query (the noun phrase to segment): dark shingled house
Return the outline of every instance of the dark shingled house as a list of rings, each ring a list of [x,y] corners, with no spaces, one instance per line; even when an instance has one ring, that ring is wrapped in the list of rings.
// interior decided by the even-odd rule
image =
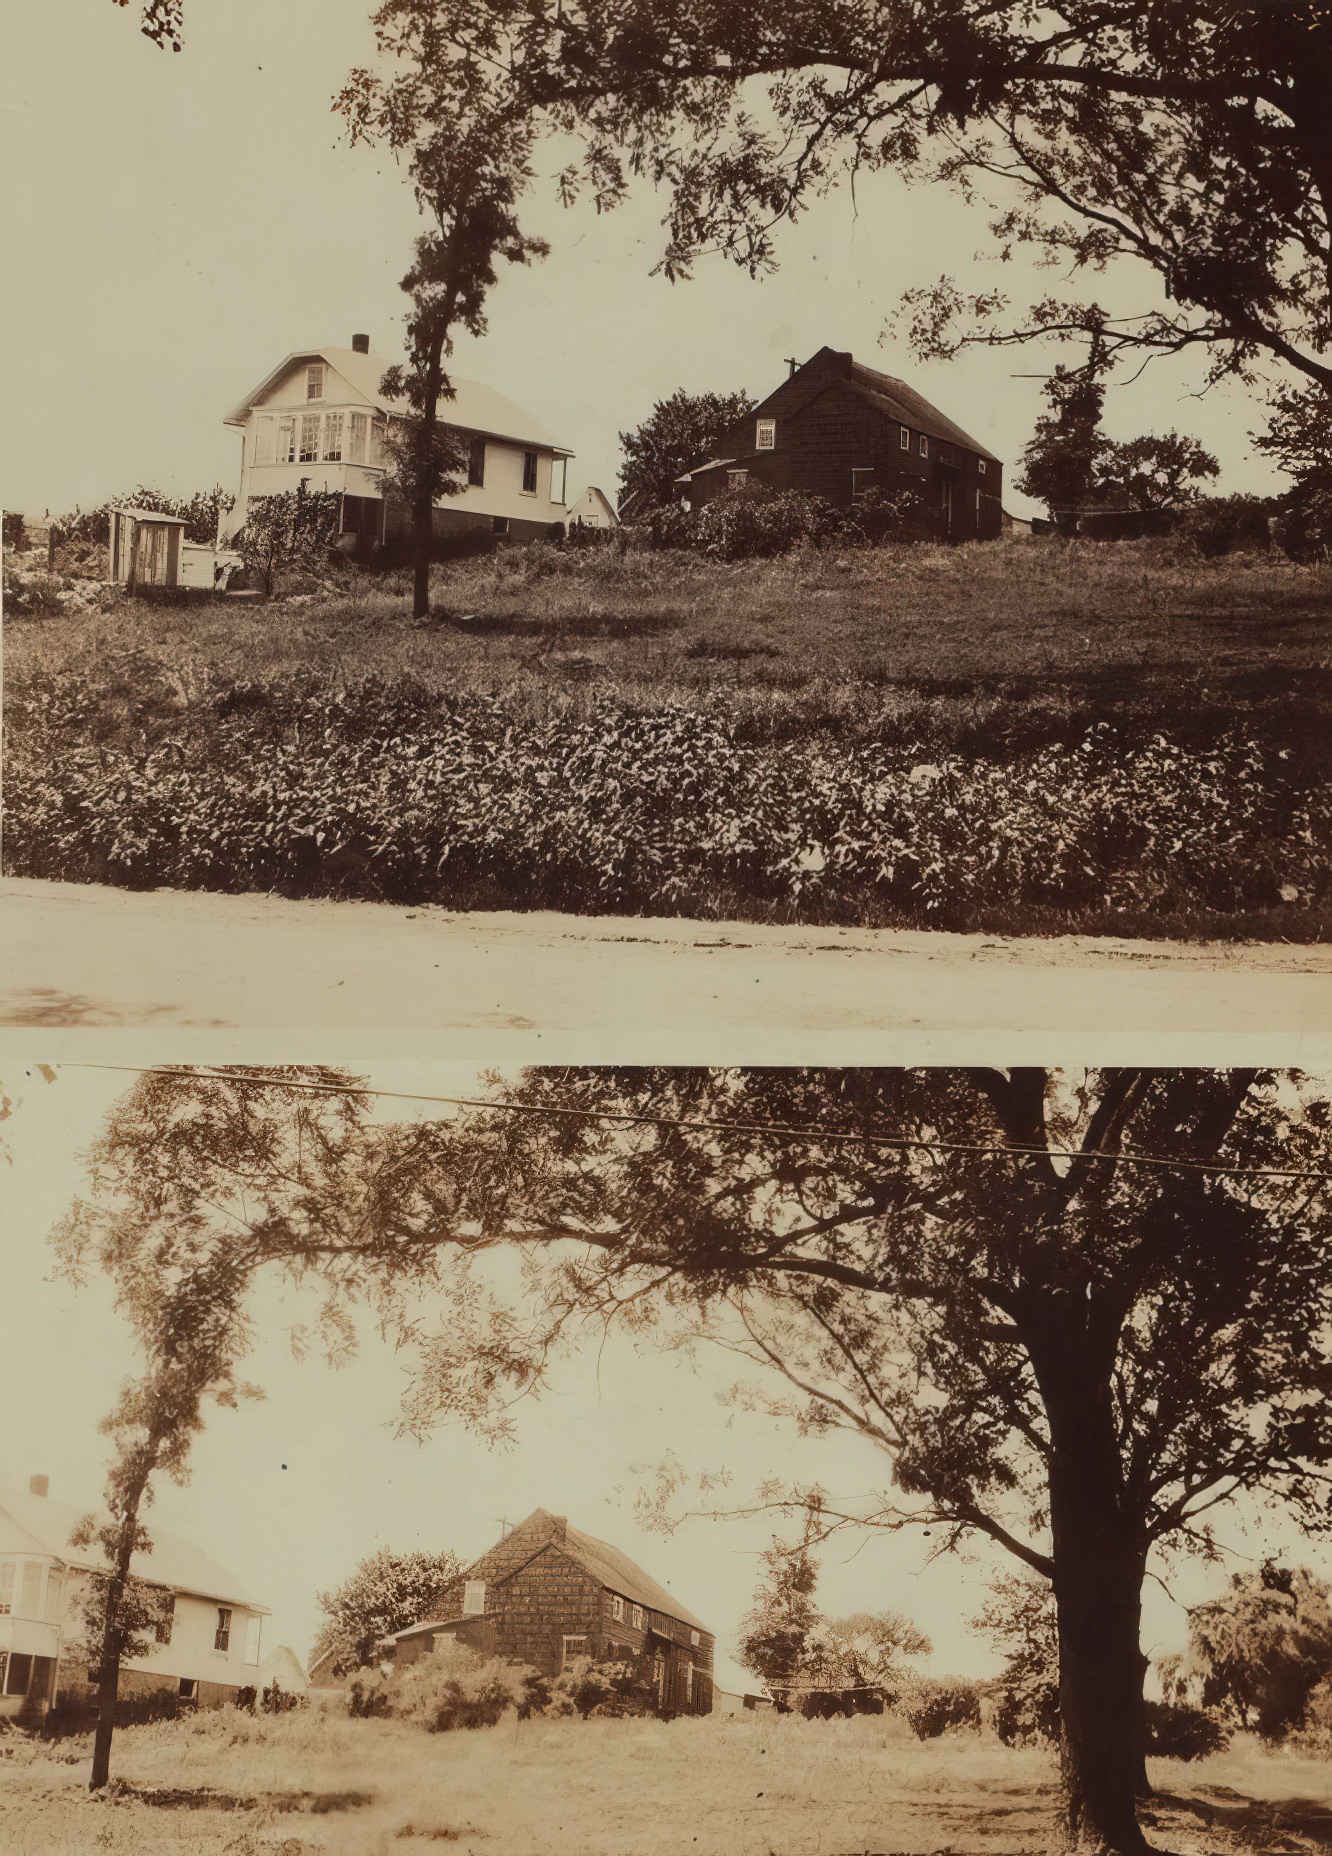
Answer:
[[[617,1549],[569,1525],[566,1518],[538,1509],[471,1565],[445,1591],[437,1618],[418,1623],[390,1638],[395,1665],[402,1666],[431,1651],[447,1635],[476,1650],[553,1675],[578,1658],[636,1660],[645,1650],[651,1653],[658,1712],[665,1717],[712,1712],[714,1637],[682,1603]]]
[[[797,490],[819,495],[838,507],[852,506],[875,488],[890,497],[905,486],[921,492],[925,511],[916,531],[923,537],[956,541],[999,538],[1002,530],[1002,465],[998,459],[906,383],[856,362],[851,354],[824,347],[721,438],[716,456],[695,466],[676,482],[680,495],[696,508],[723,492],[758,481],[776,491]]]

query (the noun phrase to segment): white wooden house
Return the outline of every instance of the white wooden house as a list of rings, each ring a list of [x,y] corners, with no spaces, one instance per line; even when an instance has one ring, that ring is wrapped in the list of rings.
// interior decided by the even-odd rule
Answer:
[[[568,516],[570,527],[587,527],[605,529],[615,529],[622,525],[614,506],[598,486],[588,485],[569,507]]]
[[[240,491],[229,521],[229,534],[242,526],[250,499],[297,489],[337,492],[342,498],[341,530],[348,546],[405,551],[410,528],[409,511],[384,497],[384,435],[388,424],[404,407],[382,395],[379,384],[392,362],[369,352],[368,336],[356,335],[350,348],[327,347],[290,353],[227,415],[225,423],[242,433]],[[440,401],[440,418],[464,436],[469,448],[468,483],[460,493],[437,504],[434,529],[441,540],[462,531],[486,531],[516,540],[540,538],[567,519],[566,463],[571,455],[531,415],[492,388],[457,378],[454,398]]]
[[[106,1565],[98,1547],[74,1548],[70,1538],[84,1511],[48,1497],[45,1478],[34,1476],[27,1491],[0,1490],[0,1714],[16,1714],[25,1707],[45,1708],[58,1693],[83,1699],[94,1691],[96,1673],[84,1639],[82,1601],[88,1580]],[[163,1689],[204,1706],[219,1705],[257,1682],[262,1622],[269,1610],[246,1593],[238,1581],[193,1545],[150,1524],[153,1551],[132,1562],[133,1575],[168,1593],[167,1615],[148,1654],[122,1665],[121,1694]]]

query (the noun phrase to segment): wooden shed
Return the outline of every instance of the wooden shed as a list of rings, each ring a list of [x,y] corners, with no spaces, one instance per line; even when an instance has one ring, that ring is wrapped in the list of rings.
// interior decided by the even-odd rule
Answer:
[[[141,586],[176,586],[180,583],[182,544],[185,520],[162,512],[136,508],[113,507],[110,513],[109,555],[109,579],[132,590]]]

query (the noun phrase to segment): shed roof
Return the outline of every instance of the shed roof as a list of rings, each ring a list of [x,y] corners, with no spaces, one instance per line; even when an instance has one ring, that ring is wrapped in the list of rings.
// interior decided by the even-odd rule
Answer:
[[[187,526],[187,519],[163,512],[130,505],[120,505],[112,504],[111,509],[112,513],[130,516],[142,522],[154,522],[174,525],[182,527]]]
[[[148,1554],[135,1554],[130,1571],[139,1579],[183,1593],[236,1604],[265,1615],[270,1608],[258,1603],[235,1578],[198,1547],[166,1531],[148,1527],[154,1550]],[[54,1499],[12,1489],[0,1491],[0,1507],[31,1540],[35,1549],[70,1566],[88,1570],[106,1570],[107,1562],[99,1547],[75,1548],[70,1543],[71,1535],[87,1511]]]
[[[486,436],[507,438],[566,456],[574,453],[558,445],[545,427],[508,397],[481,383],[450,376],[454,397],[439,399],[440,415],[451,426]],[[390,399],[380,392],[380,382],[389,368],[402,362],[337,346],[291,352],[223,421],[228,425],[244,425],[253,407],[295,366],[322,361],[339,373],[365,401],[384,412],[406,411],[406,402],[399,398]]]

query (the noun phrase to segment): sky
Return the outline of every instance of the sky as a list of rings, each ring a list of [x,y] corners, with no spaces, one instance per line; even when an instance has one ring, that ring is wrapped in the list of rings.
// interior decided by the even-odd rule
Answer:
[[[422,1443],[397,1435],[396,1418],[410,1363],[366,1331],[354,1362],[333,1371],[317,1356],[293,1359],[288,1329],[310,1309],[269,1288],[253,1304],[258,1338],[243,1375],[263,1388],[264,1400],[214,1412],[193,1451],[188,1485],[163,1484],[147,1520],[201,1545],[273,1611],[264,1628],[264,1651],[286,1643],[304,1660],[320,1619],[317,1593],[339,1585],[374,1550],[449,1549],[470,1560],[539,1506],[627,1552],[717,1633],[717,1682],[734,1691],[757,1686],[734,1660],[742,1620],[752,1601],[773,1526],[767,1517],[686,1521],[670,1538],[642,1528],[634,1499],[669,1453],[690,1469],[729,1470],[734,1479],[723,1499],[741,1505],[765,1477],[818,1482],[834,1496],[852,1498],[887,1487],[887,1462],[857,1439],[798,1439],[790,1426],[719,1402],[736,1369],[728,1355],[684,1356],[616,1339],[559,1367],[544,1399],[521,1407],[514,1446],[498,1453],[461,1429],[440,1429]],[[5,1345],[0,1351],[0,1489],[46,1473],[53,1498],[96,1509],[109,1459],[98,1425],[136,1364],[126,1329],[101,1279],[76,1289],[56,1275],[48,1234],[86,1183],[83,1157],[131,1076],[75,1064],[57,1066],[49,1083],[36,1067],[7,1062],[0,1084],[13,1109],[0,1132],[0,1194],[5,1262]],[[987,1641],[968,1624],[987,1604],[989,1579],[1013,1564],[987,1544],[965,1554],[931,1555],[937,1543],[917,1530],[840,1536],[823,1551],[817,1600],[827,1616],[893,1608],[909,1617],[934,1644],[922,1667],[936,1674],[986,1675],[998,1667]],[[1143,1645],[1152,1656],[1184,1645],[1187,1606],[1218,1591],[1227,1575],[1273,1553],[1332,1577],[1332,1551],[1302,1538],[1275,1508],[1255,1517],[1228,1511],[1218,1531],[1226,1554],[1220,1566],[1187,1560],[1145,1587]],[[380,1064],[367,1071],[376,1087],[450,1094],[476,1090],[472,1066]],[[385,1118],[442,1112],[425,1104],[380,1103]]]
[[[92,505],[144,483],[173,495],[239,479],[239,438],[221,420],[289,351],[369,333],[375,354],[397,350],[405,301],[398,286],[419,224],[407,185],[389,157],[344,143],[329,103],[350,69],[373,58],[368,0],[214,0],[187,7],[185,51],[162,53],[111,0],[45,0],[2,9],[0,153],[7,176],[4,279],[0,284],[3,423],[0,504],[32,515]],[[914,384],[1012,467],[1041,407],[1038,378],[1059,357],[1051,351],[974,352],[953,363],[918,366],[884,328],[903,289],[949,274],[965,288],[1052,291],[1060,276],[978,261],[986,216],[937,188],[906,189],[892,176],[871,176],[817,204],[782,239],[780,272],[755,280],[719,259],[701,262],[694,281],[674,285],[650,274],[660,252],[662,201],[644,192],[614,213],[560,208],[547,181],[532,194],[529,228],[552,241],[552,255],[536,269],[509,271],[493,294],[488,335],[460,341],[453,367],[513,397],[575,452],[570,493],[593,481],[615,493],[619,430],[634,428],[674,389],[770,393],[786,375],[785,356],[807,359],[825,343]],[[1199,362],[1161,361],[1113,396],[1106,425],[1119,438],[1175,427],[1196,434],[1221,458],[1224,488],[1262,491],[1278,480],[1250,452],[1246,435],[1261,423],[1261,403],[1239,388],[1198,397]],[[1127,273],[1096,292],[1128,306],[1155,301],[1150,278]],[[1035,507],[1011,489],[1005,501],[1020,514]]]

